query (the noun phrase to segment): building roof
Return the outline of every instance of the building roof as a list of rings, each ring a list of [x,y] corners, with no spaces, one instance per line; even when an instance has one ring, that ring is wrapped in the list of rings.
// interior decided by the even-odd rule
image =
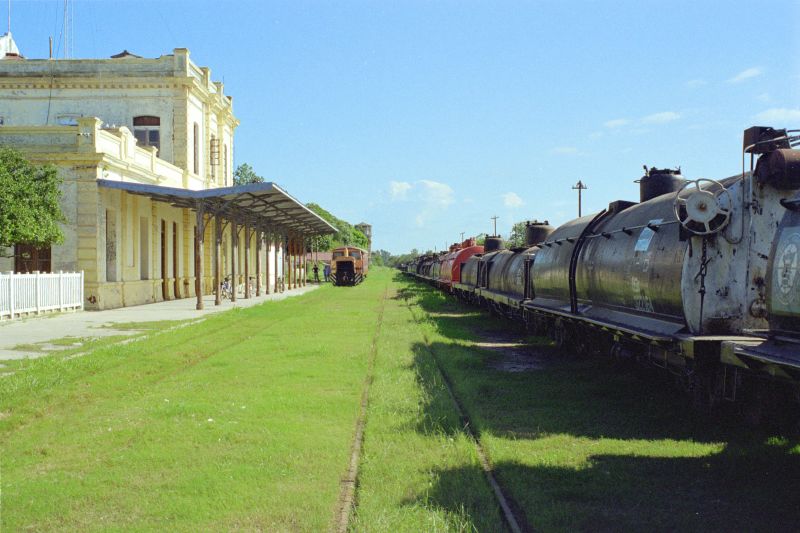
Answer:
[[[336,233],[336,229],[323,219],[274,183],[258,183],[229,187],[198,190],[193,190],[121,181],[98,179],[98,187],[125,191],[131,194],[141,195],[182,208],[198,209],[201,205],[209,214],[218,214],[226,218],[248,223],[264,228],[313,235]]]

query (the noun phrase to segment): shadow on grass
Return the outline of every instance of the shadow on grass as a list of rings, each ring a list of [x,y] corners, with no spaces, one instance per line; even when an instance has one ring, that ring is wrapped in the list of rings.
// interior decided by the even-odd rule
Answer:
[[[517,446],[519,441],[529,441],[504,455],[518,453],[519,461],[495,463],[495,473],[518,512],[536,529],[621,530],[794,530],[800,518],[800,460],[796,441],[774,438],[742,428],[732,420],[705,420],[694,417],[681,400],[672,395],[668,385],[641,379],[637,372],[616,373],[612,367],[577,361],[555,368],[515,375],[489,370],[480,356],[455,358],[451,346],[435,343],[430,347],[446,367],[459,400],[468,412],[474,432]],[[427,345],[417,345],[415,363],[419,381],[426,391],[425,418],[416,431],[463,434],[466,421],[452,414],[452,402],[443,389]],[[436,472],[437,482],[427,497],[454,512],[462,499],[470,497],[464,480],[483,475],[479,467]],[[717,443],[698,452],[703,443]],[[536,466],[522,464],[532,457]],[[602,450],[593,455],[591,447]]]
[[[630,531],[796,531],[800,496],[797,491],[775,488],[795,486],[800,475],[800,457],[789,452],[789,445],[763,445],[746,451],[732,446],[715,455],[695,458],[646,457],[631,455],[591,455],[585,467],[579,469],[550,466],[529,466],[515,462],[501,462],[493,468],[504,490],[513,494],[515,513],[526,522],[528,528],[537,530]],[[464,496],[464,481],[482,476],[480,468],[476,466],[437,471],[427,499],[447,509],[457,510]]]
[[[709,419],[690,409],[688,398],[674,386],[667,373],[630,366],[620,367],[602,359],[563,357],[556,363],[532,371],[515,373],[499,371],[493,363],[504,355],[452,341],[477,340],[474,332],[501,331],[510,325],[487,315],[469,316],[471,309],[451,300],[443,305],[433,289],[415,282],[406,287],[409,306],[419,305],[445,340],[413,345],[414,368],[425,395],[424,415],[415,430],[422,432],[463,433],[466,422],[455,416],[432,353],[447,375],[477,434],[490,436],[496,445],[505,447],[505,457],[520,453],[518,461],[494,463],[499,481],[536,529],[618,530],[795,530],[800,516],[800,455],[797,441],[772,437],[768,432],[744,427],[740,416],[717,415]],[[437,471],[437,482],[427,497],[453,512],[468,494],[462,480],[483,475],[479,467]],[[450,315],[461,306],[464,316]]]

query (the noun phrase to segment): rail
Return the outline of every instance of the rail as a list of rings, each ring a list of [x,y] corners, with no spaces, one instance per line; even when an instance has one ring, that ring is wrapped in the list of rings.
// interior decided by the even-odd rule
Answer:
[[[23,314],[38,314],[48,311],[61,311],[83,309],[84,281],[84,272],[35,273],[25,274],[10,272],[4,274],[0,272],[0,319],[12,319]]]

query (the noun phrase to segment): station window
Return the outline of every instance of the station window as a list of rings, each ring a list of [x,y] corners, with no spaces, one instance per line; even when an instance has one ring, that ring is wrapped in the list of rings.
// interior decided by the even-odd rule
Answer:
[[[211,174],[212,178],[216,178],[217,173],[216,169],[219,164],[219,140],[213,135],[211,135],[209,150],[210,166]]]
[[[153,146],[160,150],[160,118],[155,116],[139,116],[133,118],[134,134],[138,144],[141,146]]]
[[[0,117],[0,126],[3,126],[5,123],[5,117],[1,116]]]

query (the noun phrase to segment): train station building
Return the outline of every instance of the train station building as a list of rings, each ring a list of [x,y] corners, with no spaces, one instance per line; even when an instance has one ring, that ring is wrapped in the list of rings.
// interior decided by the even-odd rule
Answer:
[[[233,99],[225,94],[223,84],[212,80],[210,70],[192,63],[188,49],[178,48],[156,59],[143,58],[126,51],[106,59],[24,59],[8,34],[0,67],[0,145],[16,148],[35,164],[55,164],[63,181],[62,210],[66,217],[64,243],[40,250],[20,242],[13,250],[13,258],[0,258],[0,271],[84,271],[86,308],[105,309],[182,298],[197,297],[217,291],[226,276],[248,289],[270,292],[303,285],[305,241],[314,235],[332,233],[335,229],[273,182],[233,187],[234,133],[239,123],[233,112]]]

